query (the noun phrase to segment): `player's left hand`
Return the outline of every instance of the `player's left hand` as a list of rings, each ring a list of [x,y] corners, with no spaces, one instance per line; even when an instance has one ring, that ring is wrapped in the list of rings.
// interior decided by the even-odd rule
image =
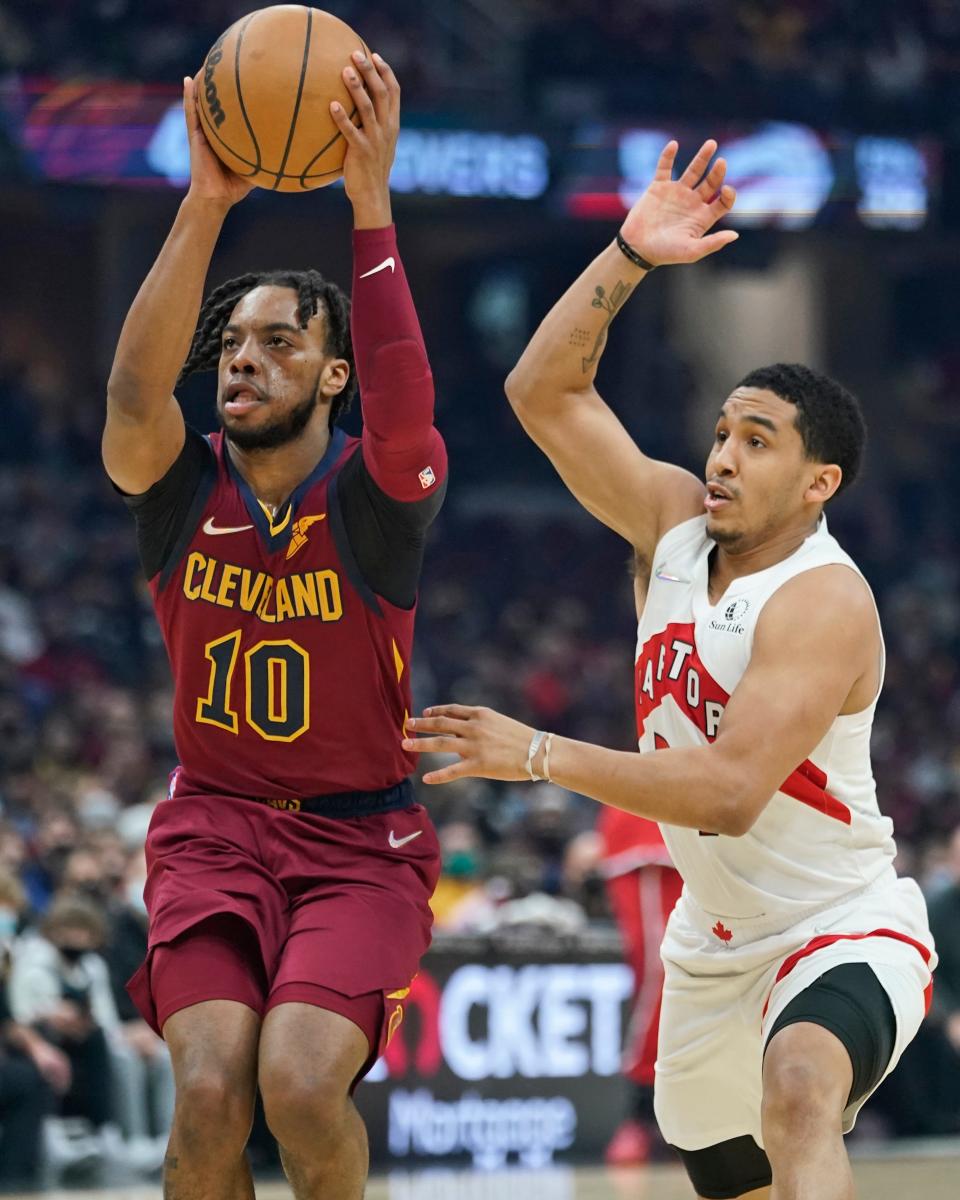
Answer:
[[[480,777],[502,780],[524,780],[529,778],[526,768],[528,750],[535,731],[531,727],[488,708],[451,704],[426,708],[422,717],[408,718],[406,727],[419,735],[429,735],[403,739],[402,745],[405,750],[417,753],[452,753],[459,756],[460,761],[425,774],[422,781],[429,784],[440,784],[467,777]]]
[[[344,69],[343,78],[350,92],[360,123],[358,128],[340,103],[333,100],[330,105],[331,114],[347,145],[343,171],[345,189],[353,207],[356,228],[375,228],[391,224],[389,177],[394,158],[399,131],[400,86],[391,68],[377,53],[369,57],[361,50],[353,54],[353,65]]]

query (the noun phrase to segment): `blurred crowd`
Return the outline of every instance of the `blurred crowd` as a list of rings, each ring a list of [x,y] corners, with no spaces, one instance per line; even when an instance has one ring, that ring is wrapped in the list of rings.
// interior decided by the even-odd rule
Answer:
[[[818,125],[928,127],[950,132],[960,75],[960,4],[955,0],[869,0],[652,0],[616,0],[599,6],[592,0],[565,0],[558,4],[540,4],[541,15],[529,36],[526,73],[530,95],[562,112],[572,102],[627,113],[646,112],[702,116],[706,102],[711,117],[776,117]]]
[[[581,117],[585,107],[634,114],[702,115],[706,94],[712,116],[775,116],[812,123],[834,123],[841,111],[845,123],[928,126],[947,132],[955,118],[960,60],[960,0],[718,0],[516,0],[476,0],[471,4],[421,5],[408,0],[329,0],[325,7],[350,23],[397,68],[408,102],[417,105],[453,103],[487,81],[490,104]],[[215,38],[238,17],[263,5],[261,0],[0,0],[0,70],[62,78],[119,77],[168,82],[180,78],[184,63],[200,63]]]

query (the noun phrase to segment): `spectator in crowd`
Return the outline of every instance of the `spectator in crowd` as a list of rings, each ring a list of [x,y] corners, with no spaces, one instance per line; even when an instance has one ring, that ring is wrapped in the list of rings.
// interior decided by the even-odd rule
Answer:
[[[59,1105],[59,1116],[87,1118],[95,1135],[101,1135],[113,1118],[110,1059],[105,1029],[118,1024],[106,965],[98,952],[105,941],[106,921],[100,909],[88,899],[67,894],[54,899],[37,932],[23,936],[14,957],[9,986],[10,1009],[16,1021],[34,1030],[68,1057],[71,1073],[70,1085]],[[101,1138],[104,1154],[109,1139]]]
[[[31,909],[38,913],[44,913],[61,882],[66,863],[79,841],[79,827],[69,809],[50,808],[41,819],[34,842],[32,857],[23,872],[23,880]]]
[[[54,1097],[67,1091],[71,1081],[71,1069],[67,1056],[33,1029],[13,1020],[8,997],[8,979],[15,938],[26,899],[22,886],[7,870],[0,868],[0,1191],[32,1190],[41,1183],[43,1122],[54,1103]]]
[[[129,856],[122,882],[122,892],[109,909],[109,934],[104,954],[109,969],[112,992],[119,1020],[114,1043],[122,1057],[122,1067],[117,1073],[120,1102],[121,1127],[129,1143],[129,1157],[144,1166],[160,1165],[172,1120],[174,1103],[174,1082],[171,1060],[165,1044],[143,1020],[126,990],[125,984],[145,960],[147,949],[147,912],[143,894],[147,871],[144,852],[141,848]]]

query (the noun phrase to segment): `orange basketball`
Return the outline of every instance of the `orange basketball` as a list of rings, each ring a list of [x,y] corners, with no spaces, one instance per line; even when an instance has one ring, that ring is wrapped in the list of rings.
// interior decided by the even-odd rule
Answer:
[[[264,188],[298,193],[324,186],[340,177],[346,144],[329,111],[330,100],[338,99],[355,123],[359,123],[351,96],[341,76],[354,50],[368,50],[360,37],[343,21],[324,11],[299,5],[277,5],[255,11],[234,23],[213,45],[197,78],[201,124],[213,149],[230,170]]]

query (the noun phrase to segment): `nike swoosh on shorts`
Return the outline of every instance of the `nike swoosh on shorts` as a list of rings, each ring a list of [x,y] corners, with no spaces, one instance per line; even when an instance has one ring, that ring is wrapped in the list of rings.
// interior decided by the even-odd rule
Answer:
[[[209,517],[202,527],[203,532],[210,535],[216,535],[233,534],[252,529],[254,525],[250,524],[238,527],[216,527],[214,524],[214,517]]]
[[[373,275],[389,267],[392,274],[395,269],[395,258],[391,256],[373,268],[359,276],[360,280]]]
[[[391,829],[388,837],[388,841],[391,848],[399,848],[405,845],[421,835],[423,831],[422,829],[402,838],[397,839],[393,830]]]

